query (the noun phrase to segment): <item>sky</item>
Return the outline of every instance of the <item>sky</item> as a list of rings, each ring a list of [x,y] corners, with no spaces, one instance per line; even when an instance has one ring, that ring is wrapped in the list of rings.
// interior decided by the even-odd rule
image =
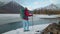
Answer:
[[[48,5],[52,3],[48,0],[21,0],[20,3],[22,5],[25,7],[26,7],[30,10],[37,9],[35,8],[40,8]]]
[[[7,2],[11,1],[15,1],[24,7],[26,7],[30,10],[37,9],[35,8],[40,8],[50,5],[51,3],[55,4],[59,4],[57,5],[60,6],[60,0],[8,0],[10,1],[6,0],[0,0],[0,1],[4,2],[8,3]]]
[[[54,4],[59,4],[60,2],[60,0],[19,0],[21,1],[18,0],[18,1],[22,6],[26,7],[30,10],[36,9],[37,8],[41,8],[49,5],[53,3]]]
[[[60,0],[49,0],[53,3],[56,4],[60,4]]]

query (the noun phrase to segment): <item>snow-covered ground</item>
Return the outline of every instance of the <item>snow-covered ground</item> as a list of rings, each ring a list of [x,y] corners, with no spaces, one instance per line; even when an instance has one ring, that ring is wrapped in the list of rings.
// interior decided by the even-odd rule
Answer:
[[[23,31],[23,28],[21,28],[14,30],[3,33],[1,34],[32,34],[41,33],[42,32],[42,30],[46,28],[49,24],[40,24],[42,25],[38,25],[30,26],[30,31],[26,32]],[[41,32],[37,32],[35,31],[39,31],[37,30],[41,31]]]
[[[0,14],[0,25],[10,23],[21,21],[21,19],[20,14]],[[53,18],[60,17],[60,15],[49,15],[51,16],[47,15],[34,15],[33,18],[34,23],[38,22],[42,23],[46,22],[45,23],[57,22],[57,20],[55,19],[51,19],[53,20],[49,19],[39,19],[42,18]],[[31,19],[28,21],[32,21],[32,17],[28,17]]]

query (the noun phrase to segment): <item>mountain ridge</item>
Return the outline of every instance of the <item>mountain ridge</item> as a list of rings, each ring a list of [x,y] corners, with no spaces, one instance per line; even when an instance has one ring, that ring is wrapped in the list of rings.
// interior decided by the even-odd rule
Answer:
[[[12,1],[8,3],[3,6],[0,7],[0,13],[20,13],[20,9],[25,7],[22,6],[18,3],[14,1]]]
[[[36,14],[60,14],[60,10],[59,7],[55,6],[57,5],[51,4],[45,7],[41,8],[40,8],[33,10],[33,13]]]

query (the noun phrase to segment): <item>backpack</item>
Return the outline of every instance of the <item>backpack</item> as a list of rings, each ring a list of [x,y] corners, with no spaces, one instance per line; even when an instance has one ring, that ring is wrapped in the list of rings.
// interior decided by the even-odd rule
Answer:
[[[25,11],[24,13],[24,8],[21,8],[20,11],[20,15],[22,19],[25,18],[25,13],[24,15]]]

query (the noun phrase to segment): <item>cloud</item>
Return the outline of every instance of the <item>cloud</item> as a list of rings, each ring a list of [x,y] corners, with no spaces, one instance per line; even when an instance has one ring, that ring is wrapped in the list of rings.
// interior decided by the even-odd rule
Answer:
[[[41,3],[39,2],[34,2],[33,4],[37,5]]]
[[[32,8],[30,7],[27,8],[30,10],[32,10]]]
[[[33,10],[34,9],[43,7],[51,3],[49,2],[51,1],[45,0],[39,0],[29,1],[31,0],[26,1],[24,0],[24,4],[21,0],[20,2],[22,3],[19,3],[23,6],[28,8],[29,10]]]
[[[60,4],[60,0],[49,0],[54,4]]]
[[[36,1],[32,3],[35,5],[44,5],[49,4],[50,1],[46,1],[40,2],[42,1],[38,2],[40,1]]]

